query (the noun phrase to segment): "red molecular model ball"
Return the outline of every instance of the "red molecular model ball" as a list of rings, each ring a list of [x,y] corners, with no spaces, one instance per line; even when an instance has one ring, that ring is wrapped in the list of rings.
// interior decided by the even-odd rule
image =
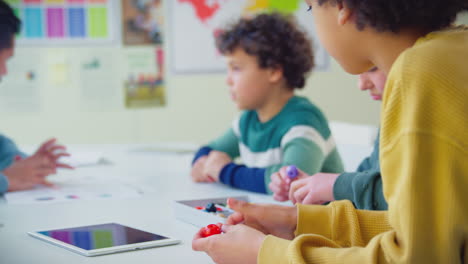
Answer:
[[[208,225],[202,229],[201,237],[206,237],[221,233],[221,229],[218,225],[214,224],[210,224]]]

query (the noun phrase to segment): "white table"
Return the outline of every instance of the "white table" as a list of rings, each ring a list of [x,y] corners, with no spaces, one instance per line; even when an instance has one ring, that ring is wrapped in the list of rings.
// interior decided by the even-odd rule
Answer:
[[[195,252],[191,250],[191,240],[198,228],[175,219],[172,207],[173,200],[199,199],[229,196],[248,195],[252,202],[273,202],[272,197],[233,189],[220,184],[197,184],[192,182],[189,175],[192,154],[184,154],[130,151],[141,146],[114,146],[81,146],[83,150],[100,150],[114,164],[80,168],[73,172],[63,171],[53,178],[58,181],[65,181],[77,175],[93,174],[108,177],[128,177],[144,185],[144,193],[142,198],[120,200],[78,201],[50,204],[16,204],[0,203],[0,264],[33,263],[37,264],[46,263],[104,263],[108,264],[129,263],[214,263],[205,253]],[[29,231],[43,230],[103,223],[116,222],[182,240],[181,244],[177,245],[94,257],[85,257],[31,237],[25,234]]]

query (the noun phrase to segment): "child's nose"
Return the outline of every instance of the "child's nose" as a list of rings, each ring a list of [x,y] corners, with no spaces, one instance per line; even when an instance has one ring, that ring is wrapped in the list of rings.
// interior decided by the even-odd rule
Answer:
[[[358,86],[361,91],[367,90],[369,85],[368,86],[368,82],[365,79],[361,78],[359,78],[358,82]]]

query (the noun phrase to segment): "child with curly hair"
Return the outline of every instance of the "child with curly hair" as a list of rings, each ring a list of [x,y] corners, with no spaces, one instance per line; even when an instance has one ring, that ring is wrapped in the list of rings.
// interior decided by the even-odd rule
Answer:
[[[468,1],[461,0],[305,0],[310,5],[320,40],[331,55],[351,74],[360,74],[376,66],[388,76],[382,102],[379,155],[380,159],[383,193],[388,204],[388,211],[357,210],[349,200],[332,202],[328,205],[298,205],[294,207],[253,204],[232,200],[228,203],[236,211],[222,227],[224,234],[205,238],[196,233],[192,246],[195,250],[205,251],[218,263],[445,263],[468,263],[468,249],[468,152],[468,29],[467,25],[453,26],[457,14],[468,10]]]
[[[227,58],[228,70],[227,80],[232,98],[240,109],[244,110],[239,118],[234,121],[231,128],[223,135],[208,145],[203,147],[196,153],[191,174],[194,181],[199,182],[219,181],[233,187],[256,192],[267,193],[271,174],[283,166],[292,164],[311,175],[317,172],[331,172],[338,173],[343,171],[343,166],[325,117],[318,107],[305,98],[294,95],[294,90],[304,88],[306,75],[312,70],[314,63],[311,43],[290,17],[276,13],[261,14],[253,18],[244,18],[217,37],[217,46],[221,53]],[[243,165],[231,161],[240,156]]]

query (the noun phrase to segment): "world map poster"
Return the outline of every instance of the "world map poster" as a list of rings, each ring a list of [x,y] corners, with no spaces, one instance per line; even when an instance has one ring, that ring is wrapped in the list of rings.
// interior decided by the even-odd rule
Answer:
[[[316,66],[315,70],[324,71],[328,69],[329,65],[329,56],[321,45],[320,47],[315,31],[311,12],[307,12],[308,7],[303,0],[174,0],[168,2],[170,10],[170,32],[172,39],[170,48],[172,67],[176,73],[199,73],[220,72],[226,69],[225,63],[223,58],[216,49],[214,37],[216,32],[236,22],[240,17],[253,15],[262,12],[266,12],[277,11],[283,13],[294,15],[302,29],[307,32],[313,43],[314,53],[316,60]]]

